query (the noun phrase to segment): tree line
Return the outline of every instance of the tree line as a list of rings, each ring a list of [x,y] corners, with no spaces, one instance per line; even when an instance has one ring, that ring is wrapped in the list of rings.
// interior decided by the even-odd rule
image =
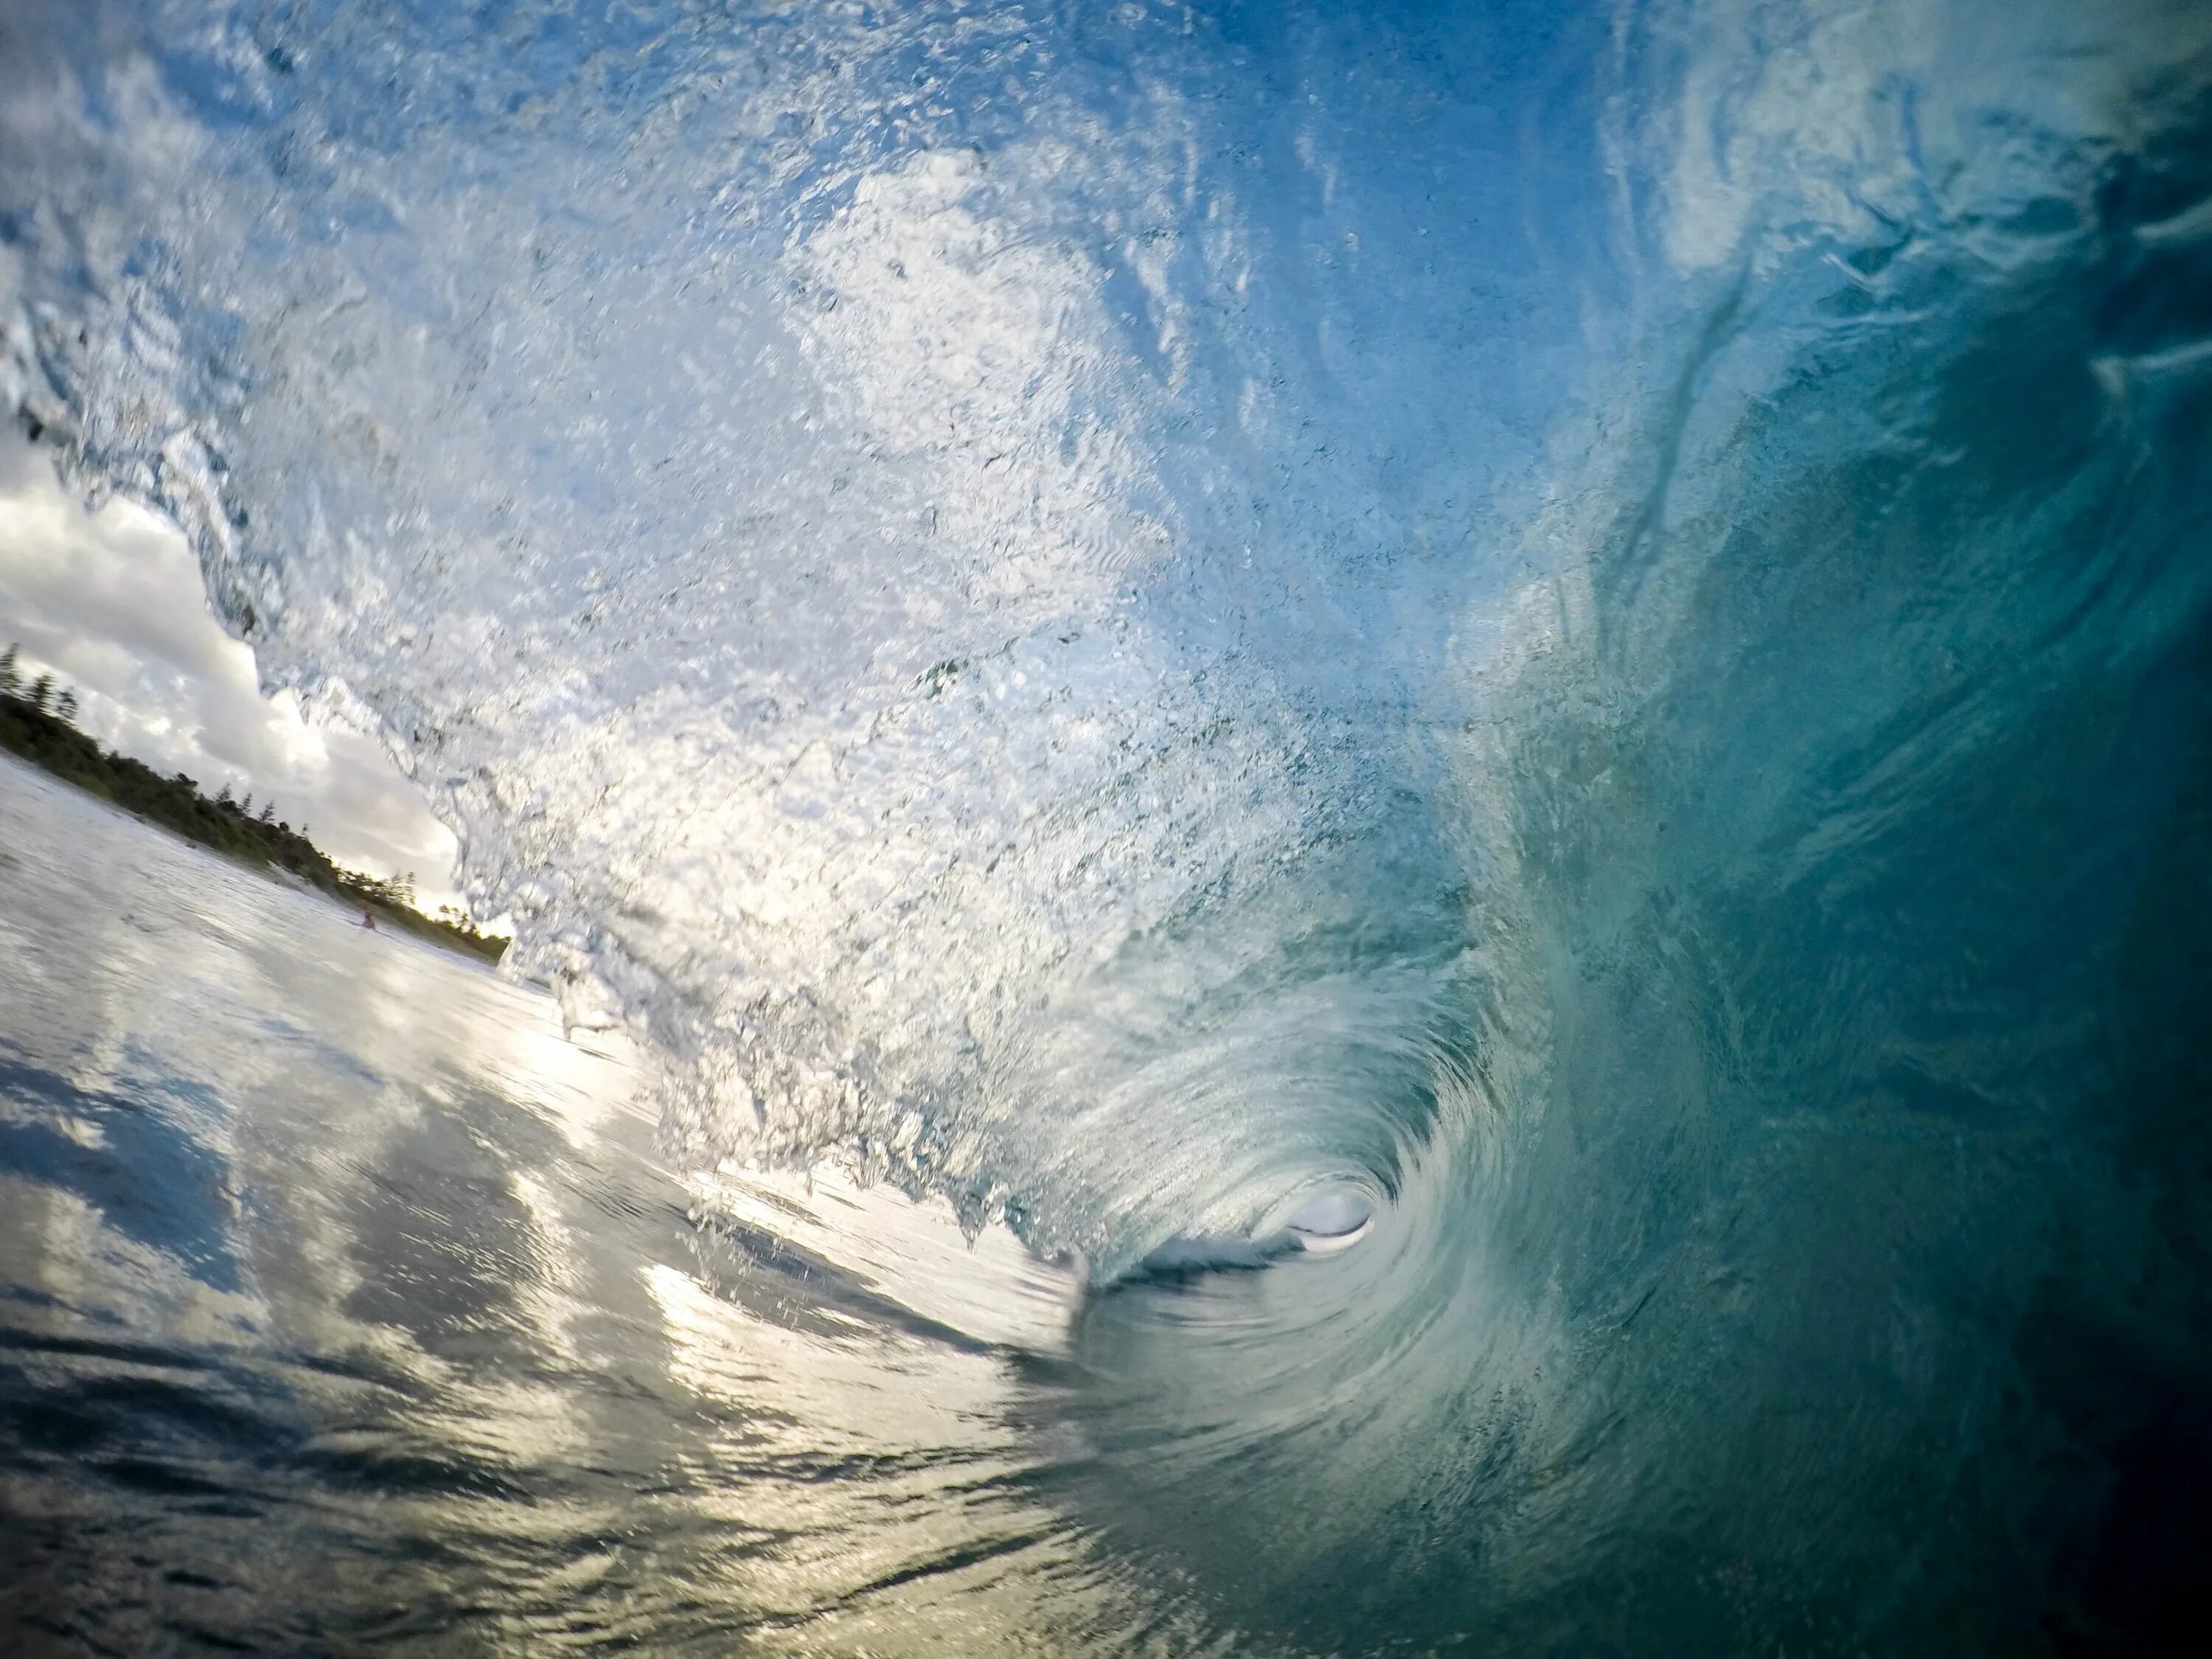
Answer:
[[[77,694],[46,673],[27,682],[18,665],[18,647],[11,643],[0,657],[0,745],[57,776],[140,817],[250,866],[282,869],[344,902],[422,936],[496,963],[508,941],[481,932],[465,914],[445,905],[434,917],[419,911],[412,873],[380,879],[337,866],[308,839],[307,824],[295,829],[275,816],[273,802],[264,802],[257,812],[251,793],[237,799],[228,783],[211,799],[182,771],[166,777],[139,760],[105,748],[76,726]]]

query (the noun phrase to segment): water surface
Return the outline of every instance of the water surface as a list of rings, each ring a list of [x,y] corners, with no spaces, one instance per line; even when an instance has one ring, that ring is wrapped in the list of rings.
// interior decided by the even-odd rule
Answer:
[[[657,1163],[626,1065],[566,1040],[549,999],[160,835],[9,761],[0,774],[0,1626],[21,1652],[541,1652],[566,1650],[924,1652],[1024,1638],[1067,1647],[1131,1638],[1142,1602],[1025,1481],[1039,1456],[1020,1424],[1036,1393],[1009,1348],[872,1295],[866,1275],[727,1228],[710,1237],[688,1218],[699,1200]],[[970,1281],[970,1322],[1051,1342],[1062,1306],[1003,1233],[971,1258],[957,1231],[846,1188],[818,1200]],[[799,1230],[806,1211],[760,1186],[750,1200]]]

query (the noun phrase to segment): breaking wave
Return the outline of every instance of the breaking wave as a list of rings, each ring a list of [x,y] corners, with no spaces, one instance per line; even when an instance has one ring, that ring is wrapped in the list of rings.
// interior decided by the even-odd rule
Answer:
[[[1104,1533],[1184,1574],[1239,1625],[1328,1650],[1424,1650],[1475,1632],[1508,1648],[1895,1650],[2129,1639],[2178,1589],[2143,1538],[2205,1539],[2209,1139],[2203,1040],[2212,697],[2212,11],[2179,0],[1439,5],[406,3],[25,0],[0,21],[0,308],[5,398],[82,488],[155,503],[189,533],[219,614],[313,708],[379,732],[460,837],[471,907],[517,920],[516,959],[585,1024],[625,1024],[659,1056],[671,1154],[696,1166],[833,1158],[1131,1283],[1080,1322],[1067,1476]],[[1334,1193],[1373,1210],[1358,1246],[1199,1283]]]

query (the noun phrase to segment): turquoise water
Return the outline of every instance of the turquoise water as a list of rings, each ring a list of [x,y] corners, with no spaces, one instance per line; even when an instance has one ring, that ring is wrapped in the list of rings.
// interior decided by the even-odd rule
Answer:
[[[518,921],[514,966],[626,1054],[622,1175],[682,1198],[560,1225],[653,1302],[635,1353],[750,1309],[771,1334],[714,1375],[813,1469],[803,1503],[724,1443],[666,1512],[695,1556],[663,1582],[586,1528],[446,1601],[439,1526],[315,1547],[333,1586],[413,1572],[425,1644],[528,1645],[520,1609],[637,1607],[643,1644],[1281,1652],[2112,1652],[2155,1648],[2212,1539],[2206,986],[2212,13],[2181,0],[1420,4],[219,4],[23,0],[0,27],[0,366],[9,400],[80,487],[152,501],[190,535],[217,612],[314,711],[378,732],[459,837],[471,908]],[[408,1267],[406,1227],[367,1248],[362,1318],[401,1328],[535,1261]],[[223,1099],[256,1073],[293,971],[222,975],[195,1078]],[[605,1448],[640,1445],[582,1407],[545,1477],[659,1491]],[[360,1028],[338,994],[290,1022],[382,1078],[417,1027]],[[548,1311],[501,1362],[575,1387],[569,1321]],[[258,1189],[312,1210],[332,1168],[303,1144]],[[48,1452],[41,1504],[96,1492],[87,1455]],[[481,1180],[568,1201],[495,1138]],[[1346,1249],[1291,1226],[1320,1206],[1369,1219]],[[474,1384],[439,1371],[409,1409],[441,1423]],[[22,963],[68,960],[80,896]],[[108,891],[104,867],[52,866],[52,892]],[[283,1259],[317,1259],[288,1211],[270,1210]]]

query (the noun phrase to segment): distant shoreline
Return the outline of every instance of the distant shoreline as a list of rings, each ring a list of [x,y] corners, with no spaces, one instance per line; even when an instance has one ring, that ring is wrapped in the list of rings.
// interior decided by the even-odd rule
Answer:
[[[104,747],[74,725],[74,695],[45,678],[26,687],[16,670],[12,647],[0,659],[0,747],[50,775],[149,823],[247,866],[290,878],[397,929],[495,965],[511,941],[478,930],[465,916],[428,916],[414,908],[412,878],[379,880],[337,866],[300,830],[276,819],[266,805],[258,817],[226,787],[213,799],[202,793],[196,781],[181,773],[165,777],[142,762]]]

